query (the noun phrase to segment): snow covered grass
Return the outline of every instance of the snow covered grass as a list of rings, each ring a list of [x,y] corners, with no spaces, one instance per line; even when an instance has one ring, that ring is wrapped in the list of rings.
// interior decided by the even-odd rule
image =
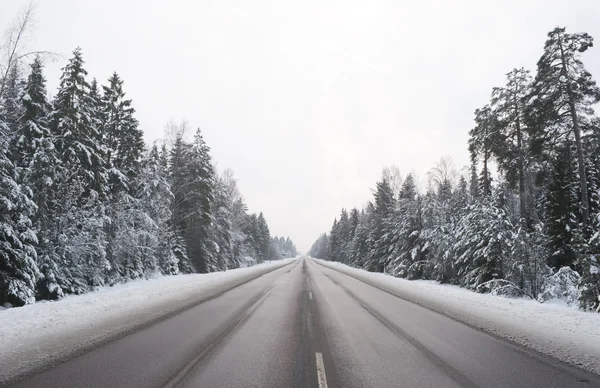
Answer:
[[[410,301],[418,304],[528,348],[590,371],[600,374],[600,314],[580,311],[575,307],[568,307],[565,302],[556,300],[543,303],[528,299],[512,299],[486,294],[480,294],[455,286],[443,285],[433,281],[410,281],[379,273],[372,273],[341,264],[313,259],[320,264],[353,277]]]
[[[21,307],[0,310],[0,384],[19,375],[68,358],[82,351],[106,342],[143,325],[180,310],[276,269],[291,263],[293,258],[249,267],[214,273],[171,276],[147,280],[138,280],[110,287],[101,288],[96,291],[77,296],[68,296],[56,302],[41,302]]]

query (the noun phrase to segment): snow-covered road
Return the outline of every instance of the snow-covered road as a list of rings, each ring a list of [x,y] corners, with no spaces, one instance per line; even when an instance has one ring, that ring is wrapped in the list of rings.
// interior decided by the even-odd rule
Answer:
[[[326,267],[310,259],[302,259],[257,278],[220,295],[51,368],[17,382],[15,388],[61,388],[65,387],[106,388],[186,387],[237,388],[257,387],[266,388],[325,388],[399,387],[488,388],[519,387],[591,388],[600,386],[600,377],[522,348],[382,290],[381,284],[373,286],[346,274],[340,266]]]
[[[305,258],[207,275],[188,275],[135,282],[52,303],[44,303],[0,312],[0,385],[15,376],[16,387],[142,387],[155,386],[266,387],[315,387],[324,382],[330,387],[494,387],[600,387],[598,315],[556,305],[540,305],[536,302],[482,295],[458,288],[424,281],[413,282],[351,268],[344,265]],[[559,360],[581,367],[575,369]]]
[[[0,312],[0,382],[31,370],[36,370],[81,353],[149,323],[183,310],[269,272],[291,263],[293,258],[269,263],[263,263],[252,267],[212,273],[171,276],[147,280],[139,280],[104,288],[79,296],[69,296],[57,302],[42,302],[18,308],[4,309]]]
[[[525,347],[550,356],[567,363],[600,374],[600,314],[585,312],[561,303],[547,302],[543,304],[533,300],[523,299],[510,299],[498,296],[477,293],[455,286],[443,285],[433,281],[410,281],[379,273],[372,273],[337,263],[314,259],[320,264],[336,270],[405,299],[443,314],[474,327],[493,334]]]

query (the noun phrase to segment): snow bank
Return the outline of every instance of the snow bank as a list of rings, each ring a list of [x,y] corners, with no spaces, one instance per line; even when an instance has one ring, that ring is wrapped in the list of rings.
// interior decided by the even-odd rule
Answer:
[[[570,307],[561,301],[551,301],[541,304],[536,301],[527,299],[511,299],[485,294],[480,294],[455,286],[443,285],[433,281],[412,281],[396,278],[387,274],[373,273],[336,263],[313,259],[317,263],[340,272],[391,293],[401,298],[418,304],[528,348],[590,371],[600,374],[600,314],[583,312],[574,307]]]
[[[161,277],[149,280],[139,280],[101,289],[79,296],[68,296],[56,302],[41,302],[17,308],[0,309],[0,384],[28,372],[40,369],[83,352],[160,318],[170,315],[267,273],[291,263],[295,259],[287,259],[245,268],[206,274],[196,274]]]

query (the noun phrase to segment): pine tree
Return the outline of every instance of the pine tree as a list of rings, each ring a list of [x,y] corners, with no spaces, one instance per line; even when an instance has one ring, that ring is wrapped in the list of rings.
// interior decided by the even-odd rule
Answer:
[[[489,164],[492,157],[492,153],[497,142],[497,137],[498,121],[490,107],[487,105],[482,108],[475,111],[475,119],[476,125],[469,133],[470,137],[469,142],[469,148],[472,160],[476,160],[479,155],[482,159],[483,166],[480,178],[480,185],[482,197],[488,197],[491,193],[491,174]]]
[[[523,68],[514,69],[507,74],[507,82],[505,86],[494,88],[492,94],[492,105],[494,113],[498,120],[497,140],[493,145],[493,151],[499,166],[510,186],[518,188],[520,217],[529,222],[529,212],[526,185],[527,170],[529,166],[529,143],[527,135],[527,129],[524,125],[524,101],[529,92],[531,80],[530,73]]]
[[[556,270],[566,266],[573,266],[577,257],[574,247],[576,236],[579,231],[578,225],[579,219],[577,205],[578,199],[576,183],[575,167],[573,161],[571,148],[568,144],[560,150],[555,161],[547,196],[546,203],[548,218],[548,235],[551,254],[547,263]]]
[[[537,64],[537,73],[533,82],[527,110],[528,126],[539,148],[544,149],[562,143],[571,138],[575,144],[581,197],[580,205],[582,218],[584,225],[589,224],[589,203],[585,165],[585,157],[582,139],[583,131],[589,126],[593,112],[593,105],[600,100],[600,90],[590,74],[585,68],[580,58],[581,54],[593,45],[593,38],[586,33],[568,34],[564,28],[558,27],[548,33],[548,39],[545,44],[543,53]]]

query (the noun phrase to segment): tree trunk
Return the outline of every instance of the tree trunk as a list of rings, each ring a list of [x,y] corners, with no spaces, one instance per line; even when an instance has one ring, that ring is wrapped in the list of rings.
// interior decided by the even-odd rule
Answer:
[[[569,110],[572,118],[577,152],[577,157],[581,196],[581,202],[583,225],[587,227],[589,220],[589,203],[585,165],[581,135],[578,117],[574,101],[573,93],[569,81],[566,60],[564,54],[564,50],[562,45],[562,41],[559,40],[559,44],[561,55],[562,72],[567,80],[566,86],[568,97]]]
[[[524,170],[524,157],[523,144],[520,120],[518,108],[516,108],[516,125],[517,145],[519,154],[518,169],[519,198],[520,212],[520,216],[527,223],[529,222],[529,218],[526,206],[526,200]]]
[[[569,96],[569,105],[573,122],[573,128],[575,136],[576,145],[579,176],[581,195],[581,202],[583,222],[584,226],[587,226],[589,221],[589,203],[586,172],[585,169],[585,164],[579,124],[577,114],[575,109],[575,105]],[[571,90],[570,86],[567,86],[570,96],[571,94]]]

